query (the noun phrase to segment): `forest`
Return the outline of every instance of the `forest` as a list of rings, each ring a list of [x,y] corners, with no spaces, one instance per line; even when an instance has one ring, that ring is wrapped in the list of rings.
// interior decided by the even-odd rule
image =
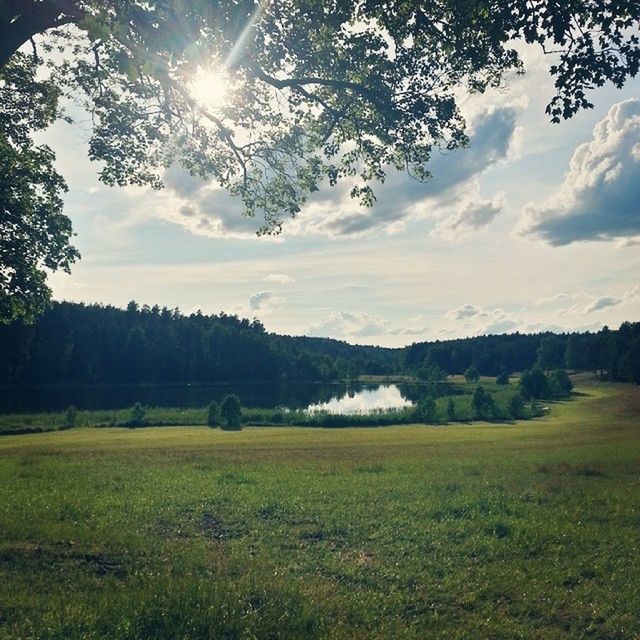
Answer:
[[[490,376],[523,371],[537,365],[545,371],[562,368],[577,371],[593,371],[601,380],[640,382],[640,322],[624,322],[617,331],[606,327],[597,332],[489,335],[445,341],[415,343],[402,349],[355,345],[334,339],[285,336],[267,332],[258,319],[250,320],[227,314],[205,315],[199,312],[184,316],[178,309],[141,306],[131,301],[125,310],[106,305],[57,302],[33,324],[18,320],[0,327],[0,384],[24,386],[53,383],[173,383],[275,380],[322,381],[354,378],[362,374],[377,375],[406,374],[426,378],[463,373],[473,366],[481,376]]]

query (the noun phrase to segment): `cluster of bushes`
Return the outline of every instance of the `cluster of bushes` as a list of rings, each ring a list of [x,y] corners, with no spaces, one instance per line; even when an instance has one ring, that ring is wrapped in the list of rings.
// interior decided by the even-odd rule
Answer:
[[[566,371],[559,369],[551,370],[547,376],[542,369],[536,366],[529,370],[524,371],[520,377],[519,386],[521,392],[526,399],[559,398],[568,397],[573,389],[573,385]]]

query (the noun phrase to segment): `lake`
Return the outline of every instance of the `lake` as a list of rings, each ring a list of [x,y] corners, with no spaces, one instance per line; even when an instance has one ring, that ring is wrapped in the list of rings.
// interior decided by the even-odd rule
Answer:
[[[350,389],[344,394],[335,396],[327,401],[313,404],[307,407],[307,411],[312,412],[326,411],[325,412],[345,415],[362,414],[391,409],[398,409],[414,405],[412,401],[404,396],[399,386],[395,384],[386,384],[373,387],[367,387],[356,390]]]
[[[204,407],[212,400],[219,402],[228,394],[235,393],[245,407],[278,408],[294,410],[326,411],[344,414],[365,413],[381,409],[401,408],[412,405],[424,391],[424,387],[404,384],[323,383],[255,382],[249,383],[174,385],[106,385],[98,386],[54,385],[25,388],[0,388],[0,413],[22,413],[63,411],[71,404],[79,409],[94,410],[127,408],[138,402],[147,406],[197,408]]]

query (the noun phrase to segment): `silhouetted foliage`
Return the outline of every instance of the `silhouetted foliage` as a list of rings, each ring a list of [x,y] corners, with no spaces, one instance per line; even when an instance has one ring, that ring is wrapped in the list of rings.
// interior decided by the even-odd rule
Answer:
[[[0,383],[24,385],[50,383],[164,383],[248,381],[265,380],[319,381],[343,378],[349,370],[354,375],[362,374],[363,362],[382,373],[397,372],[401,351],[376,347],[354,346],[341,341],[319,338],[280,336],[266,333],[261,323],[222,313],[209,316],[197,313],[185,317],[176,309],[141,306],[132,301],[124,311],[110,306],[65,303],[56,303],[31,326],[19,320],[9,325],[0,325]]]
[[[510,397],[508,405],[509,412],[511,417],[515,419],[519,419],[524,417],[525,413],[525,401],[520,391],[519,391]]]
[[[68,429],[73,428],[77,425],[77,410],[74,405],[70,405],[67,409],[65,413],[64,424],[64,428]]]
[[[230,394],[225,397],[220,406],[220,413],[224,421],[221,427],[224,430],[241,430],[241,404],[239,398],[234,394]]]
[[[540,367],[535,366],[530,370],[524,371],[521,376],[519,383],[521,391],[525,399],[529,399],[548,398],[551,394],[548,379]]]
[[[573,387],[573,385],[566,371],[562,369],[555,369],[548,374],[548,383],[551,397],[566,397],[570,395]]]
[[[131,418],[129,422],[129,427],[141,427],[145,425],[146,413],[146,409],[140,402],[136,402],[131,409]]]
[[[219,426],[220,420],[220,406],[216,401],[212,400],[208,406],[207,411],[207,425],[211,427]]]
[[[416,419],[421,422],[430,423],[436,423],[438,420],[438,410],[434,398],[430,396],[427,396],[420,401],[415,410]]]
[[[456,419],[456,413],[455,404],[452,398],[449,398],[447,404],[447,419],[450,421],[455,421]]]
[[[475,390],[472,399],[472,407],[475,419],[489,419],[495,416],[496,412],[496,407],[492,395],[480,385]]]
[[[465,380],[469,383],[476,383],[479,379],[479,375],[478,371],[474,365],[470,365],[466,370],[464,374]]]

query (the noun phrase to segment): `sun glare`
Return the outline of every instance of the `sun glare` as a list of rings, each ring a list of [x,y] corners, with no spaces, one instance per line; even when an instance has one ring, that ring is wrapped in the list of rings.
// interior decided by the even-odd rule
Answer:
[[[230,94],[229,89],[229,78],[227,73],[221,69],[213,69],[210,68],[198,70],[193,80],[191,90],[193,97],[200,106],[211,109],[222,106],[228,102]]]

